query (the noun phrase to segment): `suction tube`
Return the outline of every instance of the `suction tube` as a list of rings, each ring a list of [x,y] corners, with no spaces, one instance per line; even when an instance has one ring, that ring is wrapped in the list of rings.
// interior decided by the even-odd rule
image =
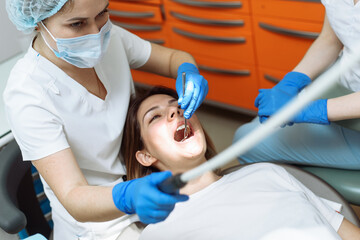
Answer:
[[[280,128],[284,124],[291,120],[294,116],[311,102],[329,90],[337,81],[341,75],[349,71],[360,62],[360,44],[357,49],[347,60],[342,62],[338,61],[330,68],[322,74],[312,83],[307,87],[297,96],[287,104],[280,109],[276,114],[271,117],[263,124],[262,124],[244,137],[211,159],[199,166],[181,174],[168,179],[160,184],[159,188],[165,192],[171,191],[172,192],[184,186],[187,182],[200,176],[204,173],[218,168],[226,164],[247,151]]]

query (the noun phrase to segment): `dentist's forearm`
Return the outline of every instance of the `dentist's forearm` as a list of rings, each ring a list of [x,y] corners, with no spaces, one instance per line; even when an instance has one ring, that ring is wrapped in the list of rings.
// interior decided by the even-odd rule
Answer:
[[[151,53],[149,60],[143,66],[138,69],[144,71],[145,71],[157,74],[163,76],[176,79],[177,73],[178,68],[182,63],[187,62],[194,64],[196,67],[196,63],[194,59],[190,54],[183,51],[173,49],[165,47],[151,43],[152,48]]]
[[[188,53],[181,51],[177,51],[172,54],[170,64],[170,68],[171,76],[174,78],[178,77],[177,76],[177,71],[180,65],[185,62],[194,64],[196,67],[197,65],[194,58]]]
[[[125,214],[117,209],[112,199],[112,187],[92,186],[83,186],[75,188],[66,195],[64,204],[69,212],[77,221],[82,222],[97,222],[108,221],[120,217]]]

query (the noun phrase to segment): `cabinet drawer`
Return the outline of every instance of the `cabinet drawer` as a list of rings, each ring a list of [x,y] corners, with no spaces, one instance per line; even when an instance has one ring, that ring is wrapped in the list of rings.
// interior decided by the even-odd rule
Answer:
[[[259,17],[255,17],[254,30],[255,30],[256,54],[260,67],[267,67],[289,71],[297,65],[320,32],[323,24],[317,23],[303,22],[273,18]]]
[[[225,12],[237,14],[249,13],[250,11],[249,0],[165,0],[164,4],[166,8],[173,7],[173,8],[186,7],[188,12],[193,12],[202,9],[208,11],[209,14],[212,15],[220,12],[225,13]]]
[[[148,4],[158,5],[162,4],[163,0],[126,0],[126,1],[135,3]],[[111,0],[114,1],[119,1],[124,2],[124,0]]]
[[[165,24],[138,24],[126,22],[122,22],[118,21],[112,19],[113,24],[117,25],[127,30],[144,39],[154,43],[169,47],[168,35],[166,29]]]
[[[281,70],[277,70],[265,68],[259,68],[259,80],[260,78],[259,85],[260,85],[259,88],[263,88],[266,89],[274,87],[278,82],[280,82],[287,72],[288,71]]]
[[[131,21],[139,23],[162,23],[163,19],[161,11],[160,6],[147,5],[138,3],[118,1],[109,1],[109,12],[112,18],[120,21]]]
[[[254,66],[240,64],[230,61],[226,62],[215,59],[211,59],[199,56],[195,56],[200,72],[209,83],[209,92],[206,99],[215,101],[250,110],[256,110],[254,106],[254,101],[257,94],[258,85],[257,82],[257,75]]]
[[[180,6],[176,8],[172,7],[168,8],[166,14],[167,12],[167,21],[174,22],[183,22],[201,26],[208,26],[213,28],[213,31],[217,31],[218,28],[228,28],[235,32],[242,33],[251,33],[252,29],[251,28],[251,23],[250,16],[246,15],[233,14],[227,13],[219,12],[215,14],[211,14],[206,10],[201,9],[194,11],[188,11],[187,7]]]
[[[320,22],[322,23],[324,18],[325,10],[324,6],[322,5],[320,0],[289,0],[283,1],[285,0],[253,0],[252,3],[252,10],[254,15],[269,16],[277,17],[282,18],[288,18],[296,20],[300,20]]]
[[[209,26],[200,26],[192,24],[173,22],[169,23],[170,43],[173,48],[184,50],[192,54],[227,60],[232,60],[241,63],[255,64],[254,55],[254,51],[252,35],[249,33],[241,33],[240,31],[236,31],[232,28],[216,28]]]
[[[131,70],[133,79],[135,82],[149,85],[154,86],[158,85],[167,87],[175,89],[175,79],[168,78],[151,73],[141,71],[137,70]]]

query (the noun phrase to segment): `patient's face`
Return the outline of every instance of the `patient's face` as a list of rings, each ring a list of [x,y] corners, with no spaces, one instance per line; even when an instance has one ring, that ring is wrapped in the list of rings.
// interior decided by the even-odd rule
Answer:
[[[137,116],[141,131],[141,134],[146,150],[150,155],[158,160],[153,165],[161,170],[171,170],[173,173],[185,171],[198,165],[205,161],[206,142],[203,130],[199,121],[194,114],[187,122],[190,135],[183,141],[184,131],[184,123],[183,110],[178,107],[177,100],[168,95],[158,94],[147,98],[140,106]]]

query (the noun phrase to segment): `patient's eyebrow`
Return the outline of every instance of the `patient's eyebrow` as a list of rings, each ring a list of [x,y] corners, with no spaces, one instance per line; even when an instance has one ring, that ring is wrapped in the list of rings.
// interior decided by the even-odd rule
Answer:
[[[160,107],[158,106],[154,106],[152,107],[146,111],[146,112],[143,116],[142,122],[144,123],[145,116],[150,112],[157,109],[158,108]],[[168,104],[171,105],[175,102],[177,102],[177,99],[172,99],[168,101]]]
[[[152,107],[146,111],[146,112],[143,117],[142,122],[144,123],[145,116],[150,112],[158,108],[159,108],[159,106],[156,106]]]
[[[172,99],[168,101],[169,106],[170,105],[175,102],[177,102],[177,99]]]

